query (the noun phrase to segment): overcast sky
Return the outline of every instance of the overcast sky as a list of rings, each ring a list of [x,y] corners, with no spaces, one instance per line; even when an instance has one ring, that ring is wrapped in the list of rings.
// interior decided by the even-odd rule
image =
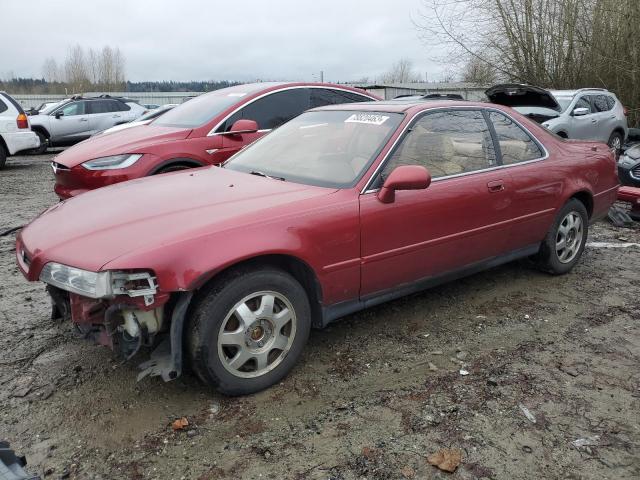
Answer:
[[[4,19],[0,32],[0,78],[8,75],[41,77],[44,58],[53,57],[61,64],[70,45],[78,43],[84,47],[100,48],[105,45],[118,46],[126,57],[126,72],[129,80],[255,80],[316,80],[323,69],[326,81],[348,81],[368,77],[372,79],[386,70],[400,57],[406,57],[414,63],[415,70],[424,76],[427,71],[430,80],[438,80],[443,70],[442,66],[430,60],[433,55],[419,39],[413,22],[421,8],[421,0],[370,0],[366,2],[343,0],[246,0],[242,1],[176,0],[0,0],[0,18]]]

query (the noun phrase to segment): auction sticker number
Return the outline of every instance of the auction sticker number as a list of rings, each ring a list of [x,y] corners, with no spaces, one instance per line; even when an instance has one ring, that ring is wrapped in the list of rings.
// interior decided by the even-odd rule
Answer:
[[[376,114],[360,113],[356,113],[351,116],[345,120],[345,123],[359,123],[375,125],[381,125],[390,118],[387,116]]]

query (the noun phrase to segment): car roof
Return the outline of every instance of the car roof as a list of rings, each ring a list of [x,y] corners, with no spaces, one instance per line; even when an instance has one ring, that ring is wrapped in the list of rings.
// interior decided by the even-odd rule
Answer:
[[[424,110],[440,108],[460,107],[469,108],[485,108],[496,105],[483,102],[472,102],[461,100],[418,100],[411,98],[405,99],[391,100],[372,102],[351,103],[323,106],[311,110],[314,111],[338,110],[345,111],[354,110],[384,112],[393,113],[413,113]]]
[[[551,94],[555,96],[566,97],[573,97],[580,93],[591,92],[605,94],[612,94],[608,90],[599,88],[581,88],[583,89],[565,90],[549,90]]]

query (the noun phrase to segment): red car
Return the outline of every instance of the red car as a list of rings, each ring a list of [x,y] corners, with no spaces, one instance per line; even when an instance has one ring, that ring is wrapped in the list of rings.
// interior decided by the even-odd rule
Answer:
[[[222,166],[168,174],[103,188],[56,205],[22,230],[17,239],[17,263],[28,280],[45,282],[55,303],[54,315],[70,317],[81,330],[130,358],[142,347],[156,347],[143,373],[175,379],[187,360],[201,379],[227,394],[244,394],[261,390],[281,380],[299,358],[312,326],[321,327],[352,312],[518,258],[533,256],[543,269],[556,275],[568,272],[578,261],[585,246],[589,222],[604,216],[616,198],[618,186],[614,157],[605,143],[565,141],[507,107],[451,101],[393,101],[325,107],[306,112],[243,150]]]
[[[56,181],[55,192],[62,200],[90,190],[132,179],[184,169],[221,163],[258,138],[308,109],[326,105],[380,100],[364,91],[337,85],[318,83],[257,83],[236,86],[218,90],[196,97],[166,113],[150,124],[92,138],[65,151],[56,157],[52,163]]]

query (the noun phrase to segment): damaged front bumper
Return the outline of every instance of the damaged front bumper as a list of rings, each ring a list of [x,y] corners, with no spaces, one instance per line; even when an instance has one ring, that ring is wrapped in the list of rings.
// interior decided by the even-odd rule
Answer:
[[[47,290],[52,300],[52,320],[71,320],[84,337],[114,350],[125,360],[129,360],[143,347],[156,347],[149,360],[140,365],[142,371],[138,376],[138,380],[148,376],[161,376],[164,381],[171,381],[182,374],[182,339],[185,316],[192,294],[191,292],[179,292],[171,295],[164,293],[156,293],[151,299],[146,296],[132,297],[121,295],[108,299],[93,299],[47,284]]]

